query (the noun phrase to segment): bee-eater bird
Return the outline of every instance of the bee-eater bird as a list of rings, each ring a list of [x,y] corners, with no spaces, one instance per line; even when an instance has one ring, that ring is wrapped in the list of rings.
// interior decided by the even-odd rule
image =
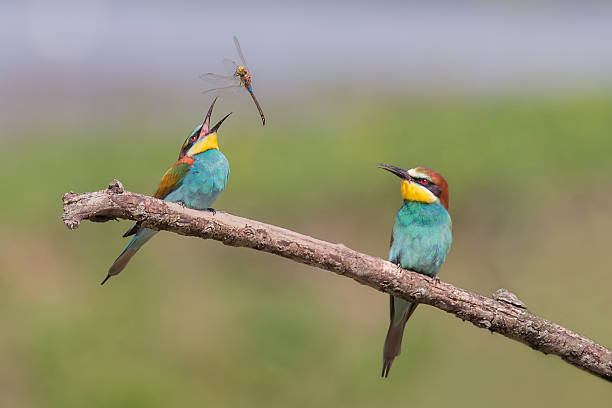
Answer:
[[[448,212],[449,202],[448,185],[444,178],[435,171],[422,167],[416,167],[406,171],[394,166],[379,164],[378,167],[388,171],[402,179],[401,190],[404,204],[398,211],[393,229],[389,254],[389,261],[407,269],[430,276],[434,278],[444,262],[452,242],[451,219]],[[384,346],[382,376],[387,377],[393,361],[400,353],[403,334],[406,322],[419,304],[390,296],[390,323]]]
[[[153,196],[166,201],[179,203],[191,209],[215,211],[211,206],[226,186],[230,170],[228,160],[219,150],[217,132],[222,123],[231,113],[222,118],[216,125],[210,128],[210,120],[216,98],[212,103],[202,124],[196,127],[184,142],[180,151],[178,161],[166,171]],[[142,227],[138,222],[122,236],[124,237],[135,236],[111,266],[106,277],[102,282],[103,285],[111,276],[119,274],[138,250],[159,231]]]

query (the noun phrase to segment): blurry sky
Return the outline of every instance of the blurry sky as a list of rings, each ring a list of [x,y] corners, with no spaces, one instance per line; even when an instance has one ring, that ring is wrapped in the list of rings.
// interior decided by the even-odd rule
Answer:
[[[222,70],[222,58],[236,58],[231,35],[238,35],[255,76],[256,88],[275,95],[331,87],[345,87],[401,92],[407,89],[436,92],[451,90],[480,94],[532,91],[565,91],[607,88],[612,82],[612,4],[601,2],[444,2],[397,3],[375,2],[370,4],[338,3],[235,1],[198,2],[136,2],[85,0],[72,2],[50,1],[5,1],[0,3],[0,108],[5,120],[39,112],[50,114],[57,111],[95,110],[98,103],[118,103],[138,96],[171,95],[177,99],[197,97],[208,86],[197,77],[200,73]]]

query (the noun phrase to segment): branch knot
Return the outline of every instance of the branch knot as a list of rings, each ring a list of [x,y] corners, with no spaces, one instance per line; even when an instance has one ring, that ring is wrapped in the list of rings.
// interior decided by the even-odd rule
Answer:
[[[122,184],[119,180],[115,179],[109,183],[108,187],[108,191],[112,192],[110,193],[121,194],[125,192],[124,188]]]

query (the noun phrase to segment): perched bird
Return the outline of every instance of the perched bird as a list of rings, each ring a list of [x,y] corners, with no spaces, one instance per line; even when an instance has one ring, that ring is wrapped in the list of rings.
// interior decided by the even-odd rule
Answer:
[[[191,209],[215,211],[211,206],[226,186],[230,171],[228,160],[219,150],[217,132],[221,124],[231,113],[222,118],[216,125],[210,128],[210,118],[216,101],[215,97],[202,124],[196,127],[183,144],[180,151],[178,161],[166,171],[153,196],[166,201],[179,203]],[[142,227],[138,222],[122,236],[127,237],[133,235],[135,236],[111,266],[106,277],[101,284],[103,284],[112,276],[119,274],[138,250],[159,231]]]
[[[389,255],[389,261],[407,269],[430,276],[434,278],[444,262],[452,242],[451,219],[448,212],[449,202],[448,185],[444,178],[435,171],[422,167],[416,167],[406,171],[394,166],[379,164],[378,167],[391,172],[402,179],[401,191],[404,202],[397,214],[392,234]],[[403,334],[406,323],[418,304],[390,296],[390,323],[384,346],[382,376],[387,378],[394,358],[400,354]]]

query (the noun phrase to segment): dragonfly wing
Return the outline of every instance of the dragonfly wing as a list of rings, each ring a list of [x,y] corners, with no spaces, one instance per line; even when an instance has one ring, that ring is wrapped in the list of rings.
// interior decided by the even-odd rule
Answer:
[[[224,59],[222,62],[224,69],[224,71],[231,75],[235,74],[238,65],[235,60],[229,59]]]
[[[213,84],[218,87],[222,87],[236,84],[240,81],[235,74],[237,65],[234,61],[227,59],[223,61],[224,65],[224,69],[223,70],[224,74],[220,74],[211,72],[199,75],[200,79]]]
[[[204,95],[205,94],[213,93],[217,91],[224,90],[228,90],[237,87],[237,88],[241,87],[240,79],[232,75],[223,75],[212,73],[206,73],[208,74],[203,74],[199,77],[214,87],[203,91]]]
[[[219,87],[205,90],[201,93],[206,94],[207,94],[226,91],[233,91],[234,93],[238,93],[236,92],[244,87],[239,83],[236,84],[222,87]]]
[[[234,81],[237,79],[232,75],[224,75],[212,73],[208,72],[210,73],[202,74],[199,77],[199,78],[206,81]]]
[[[237,37],[235,36],[233,36],[233,38],[237,51],[242,62],[248,71],[250,71],[245,57],[241,49],[241,47]]]

